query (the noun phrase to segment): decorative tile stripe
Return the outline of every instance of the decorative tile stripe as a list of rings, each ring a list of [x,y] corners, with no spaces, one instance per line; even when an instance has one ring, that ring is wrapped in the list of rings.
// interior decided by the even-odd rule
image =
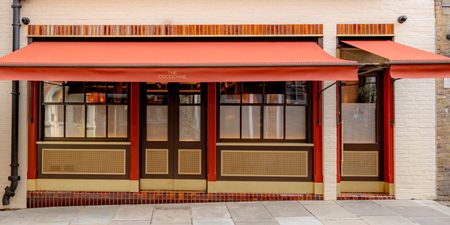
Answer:
[[[340,36],[394,36],[394,24],[337,24],[337,35]]]
[[[149,37],[182,36],[323,36],[323,24],[201,24],[199,25],[28,25],[28,36],[31,37],[118,37]]]
[[[395,198],[395,196],[389,195],[382,193],[342,193],[336,197],[339,200],[394,200]]]
[[[34,208],[45,207],[68,206],[105,205],[138,204],[152,204],[175,203],[194,203],[217,202],[272,201],[273,200],[323,200],[323,195],[307,194],[263,194],[241,193],[207,193],[185,192],[69,192],[47,191],[29,191],[27,194],[27,208]]]

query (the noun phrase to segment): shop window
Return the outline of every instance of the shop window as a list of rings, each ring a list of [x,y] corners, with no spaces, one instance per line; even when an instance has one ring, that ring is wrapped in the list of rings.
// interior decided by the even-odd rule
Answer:
[[[308,83],[303,81],[291,82],[246,82],[242,83],[232,82],[225,82],[220,84],[219,109],[219,138],[222,140],[258,140],[263,141],[268,140],[281,141],[285,140],[298,141],[307,141],[308,105]]]
[[[50,81],[48,82],[43,82],[42,88],[43,120],[43,135],[44,139],[59,138],[89,139],[110,138],[128,138],[128,83],[86,82],[58,82]]]

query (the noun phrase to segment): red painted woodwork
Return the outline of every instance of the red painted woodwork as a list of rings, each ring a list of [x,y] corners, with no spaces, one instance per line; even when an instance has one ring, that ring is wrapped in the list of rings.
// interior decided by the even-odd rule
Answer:
[[[384,119],[383,123],[384,141],[384,182],[394,183],[394,98],[393,81],[390,75],[390,70],[387,70],[383,77],[383,84],[384,92],[383,90],[384,110]]]
[[[313,120],[313,133],[314,153],[313,158],[314,156],[314,182],[319,183],[323,182],[322,161],[322,128],[321,115],[322,117],[321,109],[322,99],[319,93],[322,86],[322,82],[313,82],[312,86],[312,90]]]
[[[37,161],[37,148],[36,143],[38,140],[38,113],[39,105],[38,98],[39,94],[38,90],[38,82],[34,81],[30,81],[28,84],[28,143],[28,164],[27,179],[37,179],[37,169],[36,165]]]
[[[208,181],[216,181],[217,176],[216,169],[216,130],[216,100],[217,102],[216,95],[216,83],[208,83],[207,118],[207,177]]]
[[[131,83],[130,109],[130,180],[139,180],[140,176],[140,158],[139,160],[140,152],[140,119],[139,115],[140,110],[139,83]]]
[[[340,183],[341,179],[341,160],[342,146],[343,148],[342,141],[342,121],[340,113],[341,101],[340,97],[341,95],[341,89],[337,82],[336,93],[336,121],[338,121],[336,128],[336,132],[337,144],[336,148],[337,152],[337,158],[336,156],[337,164],[337,173],[336,175],[337,183]]]

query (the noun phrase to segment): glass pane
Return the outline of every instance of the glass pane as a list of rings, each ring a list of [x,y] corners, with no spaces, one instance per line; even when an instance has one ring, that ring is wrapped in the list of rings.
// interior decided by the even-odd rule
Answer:
[[[179,91],[182,93],[200,93],[201,91],[201,83],[180,83],[179,86]]]
[[[160,106],[156,105],[158,106],[147,106],[147,110],[146,114],[147,118],[146,127],[147,135],[146,137],[147,141],[168,141],[168,106]]]
[[[180,94],[179,96],[180,104],[200,104],[201,102],[201,95],[199,94]]]
[[[226,139],[235,138],[240,138],[240,107],[238,106],[220,106],[220,138]]]
[[[48,103],[55,102],[59,102],[59,103],[63,102],[63,82],[53,81],[45,81],[44,84],[43,88],[44,94],[43,99],[44,97],[44,102]]]
[[[44,134],[45,132],[45,137],[64,137],[64,106],[62,105],[45,105],[45,129]]]
[[[147,104],[151,104],[164,105],[168,103],[168,98],[167,94],[147,94]]]
[[[260,136],[261,126],[261,107],[259,106],[242,106],[242,138],[249,139],[258,139],[262,136]]]
[[[242,102],[245,103],[262,103],[263,84],[265,84],[261,82],[244,82],[246,83],[242,83],[243,87],[243,91]]]
[[[185,105],[187,106],[179,106],[179,141],[200,141],[201,131],[201,107],[199,106],[191,106]]]
[[[168,94],[167,96],[168,90],[167,83],[147,83],[147,104],[167,104],[168,102]]]
[[[88,105],[87,108],[87,120],[86,131],[87,137],[106,137],[106,106],[104,105]]]
[[[285,89],[286,83],[284,82],[266,82],[265,85],[265,103],[279,104],[283,104],[284,103]]]
[[[127,83],[121,82],[117,82],[119,83],[107,83],[107,97],[108,103],[125,104],[129,101],[127,101],[128,93],[128,87]]]
[[[84,102],[84,82],[65,82],[65,102]]]
[[[86,95],[86,102],[89,103],[105,103],[106,101],[106,83],[102,82],[87,82],[85,83]]]
[[[224,82],[220,84],[220,103],[240,103],[240,97],[241,99],[240,93],[241,95],[240,88],[240,83],[234,82]]]
[[[289,104],[295,104],[306,105],[307,103],[307,87],[306,82],[302,81],[297,81],[293,82],[286,82],[286,103]]]
[[[128,125],[128,106],[126,105],[109,105],[108,108],[108,137],[111,138],[125,138],[127,137]]]
[[[264,139],[283,139],[283,117],[284,115],[283,110],[283,106],[264,106]]]
[[[376,143],[376,98],[377,100],[376,91],[376,77],[361,77],[359,82],[346,82],[342,89],[342,109],[343,131],[343,135],[344,143]]]
[[[85,137],[85,106],[83,105],[66,105],[66,137]]]
[[[302,106],[286,106],[286,139],[306,139],[306,107]]]

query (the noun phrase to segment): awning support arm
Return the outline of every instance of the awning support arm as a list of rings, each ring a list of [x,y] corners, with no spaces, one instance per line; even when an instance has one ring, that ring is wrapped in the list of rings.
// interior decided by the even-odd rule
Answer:
[[[318,95],[319,93],[319,97],[322,93],[323,92],[331,87],[337,83],[338,82],[334,82],[331,84],[319,91]]]

